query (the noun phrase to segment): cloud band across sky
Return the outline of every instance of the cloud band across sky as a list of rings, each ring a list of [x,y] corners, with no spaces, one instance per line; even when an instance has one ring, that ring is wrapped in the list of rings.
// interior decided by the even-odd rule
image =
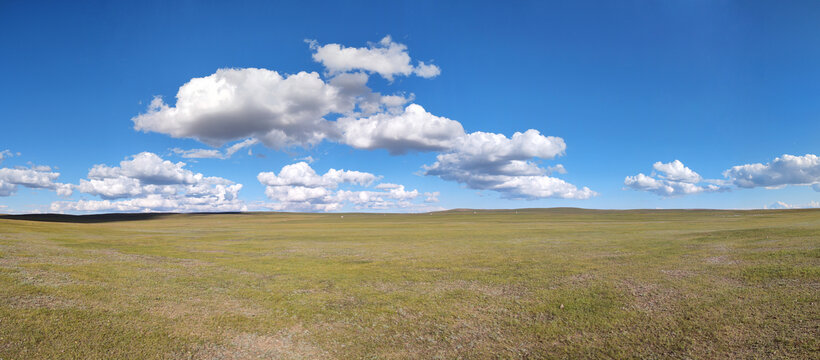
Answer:
[[[669,163],[656,162],[653,166],[654,171],[649,175],[640,174],[626,177],[624,181],[625,186],[634,190],[651,192],[664,197],[671,197],[708,192],[727,191],[734,189],[746,189],[762,187],[769,189],[776,189],[788,186],[809,186],[816,191],[820,192],[820,157],[813,154],[798,156],[785,154],[766,164],[761,163],[747,164],[734,166],[723,172],[724,179],[702,179],[700,175],[684,165],[679,159]]]
[[[365,150],[385,150],[394,156],[412,152],[438,152],[435,163],[423,167],[423,174],[462,184],[472,189],[495,191],[505,197],[530,199],[553,198],[587,199],[597,194],[586,187],[579,188],[563,180],[549,175],[550,171],[539,166],[533,159],[551,160],[566,153],[566,144],[561,137],[543,135],[536,129],[517,132],[510,138],[502,134],[483,132],[465,133],[461,122],[427,112],[420,104],[410,103],[413,97],[400,94],[384,95],[372,91],[367,85],[369,74],[377,74],[391,81],[397,76],[435,77],[441,72],[438,67],[420,62],[413,66],[406,45],[395,43],[388,35],[378,43],[362,48],[353,48],[335,44],[320,45],[309,41],[314,60],[324,65],[330,80],[325,80],[317,72],[301,72],[286,76],[272,70],[255,68],[221,69],[209,76],[193,79],[180,87],[173,107],[157,96],[146,111],[132,119],[136,130],[155,132],[181,138],[191,138],[216,147],[236,140],[257,141],[272,149],[315,146],[323,141],[330,141]],[[188,157],[230,157],[231,149],[243,143],[236,143],[224,151],[201,149],[174,151]]]

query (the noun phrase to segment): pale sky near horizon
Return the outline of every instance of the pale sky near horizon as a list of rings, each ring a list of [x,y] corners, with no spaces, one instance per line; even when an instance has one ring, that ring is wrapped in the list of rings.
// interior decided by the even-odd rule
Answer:
[[[535,1],[501,5],[497,2],[260,2],[46,2],[4,1],[0,3],[0,122],[0,213],[56,212],[77,213],[160,211],[382,211],[415,212],[456,208],[582,207],[587,208],[755,208],[820,207],[820,1]]]

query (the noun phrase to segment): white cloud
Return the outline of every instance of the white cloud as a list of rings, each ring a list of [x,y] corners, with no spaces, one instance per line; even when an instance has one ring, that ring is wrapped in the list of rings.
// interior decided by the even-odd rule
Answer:
[[[568,172],[562,164],[558,164],[554,166],[548,166],[546,170],[547,170],[547,174],[551,174],[555,173],[560,174],[565,174]]]
[[[52,203],[51,211],[176,211],[180,212],[203,211],[241,211],[247,208],[238,197],[238,193],[242,186],[224,178],[210,177],[185,169],[186,164],[182,162],[175,163],[163,159],[154,153],[143,152],[120,162],[119,166],[112,167],[102,164],[96,165],[88,172],[88,179],[82,179],[76,189],[82,193],[101,197],[103,200],[60,201]]]
[[[464,129],[459,122],[431,114],[418,104],[411,104],[405,108],[403,112],[397,114],[387,113],[381,113],[365,118],[342,118],[337,121],[341,134],[341,142],[359,149],[386,149],[392,154],[401,154],[411,150],[425,151],[436,150],[444,150],[450,148],[454,145],[454,141],[465,136]]]
[[[342,89],[325,83],[317,73],[302,72],[285,76],[267,69],[246,68],[242,69],[221,69],[211,75],[201,78],[194,78],[178,89],[176,106],[170,106],[158,97],[153,100],[147,112],[132,118],[136,130],[159,132],[180,138],[193,138],[213,146],[218,146],[230,141],[245,138],[257,139],[270,148],[279,148],[293,146],[309,146],[317,144],[333,132],[333,125],[322,117],[330,113],[347,113],[354,109],[354,100],[341,95]]]
[[[397,43],[388,35],[378,43],[371,43],[366,47],[360,48],[348,47],[338,44],[319,45],[315,40],[307,40],[314,52],[313,59],[323,65],[331,74],[362,70],[378,74],[391,82],[395,75],[408,76],[412,74],[426,78],[436,77],[442,71],[437,66],[420,62],[415,67],[411,63],[411,59],[405,45]]]
[[[375,175],[363,172],[331,169],[323,175],[318,175],[305,161],[293,164],[284,166],[278,175],[273,172],[263,172],[258,174],[257,178],[263,185],[270,186],[295,186],[315,188],[320,187],[336,188],[339,184],[346,183],[356,184],[366,186],[378,179]]]
[[[0,196],[4,197],[12,195],[17,191],[17,187],[13,184],[5,181],[5,180],[0,179]]]
[[[624,181],[624,185],[634,190],[650,192],[665,197],[670,197],[694,194],[705,192],[725,191],[729,189],[720,185],[723,183],[718,180],[703,180],[701,176],[694,171],[687,167],[679,159],[668,163],[657,162],[653,164],[653,169],[661,174],[652,173],[648,176],[641,173],[634,176],[627,176]],[[698,185],[702,182],[706,182],[707,184]]]
[[[514,176],[510,177],[499,177],[495,180],[497,184],[489,189],[501,192],[512,198],[526,198],[530,199],[547,198],[587,199],[598,194],[586,187],[580,189],[573,185],[563,180],[557,178],[546,176]]]
[[[89,179],[99,179],[124,177],[139,180],[142,184],[151,185],[182,184],[191,184],[196,183],[202,180],[203,175],[194,173],[190,170],[184,169],[185,163],[181,162],[174,163],[168,160],[164,160],[156,154],[149,152],[142,152],[129,158],[131,159],[121,161],[119,167],[112,167],[102,164],[95,165],[88,173]]]
[[[383,95],[377,92],[373,92],[367,85],[369,77],[366,73],[356,72],[358,73],[345,73],[335,74],[327,83],[338,90],[338,98],[348,106],[343,109],[354,109],[359,111],[348,111],[343,114],[353,116],[364,116],[384,111],[394,111],[413,99],[414,95],[405,96],[396,94],[392,95]]]
[[[718,186],[709,184],[702,186],[691,183],[676,181],[672,181],[661,179],[657,179],[647,176],[642,173],[640,173],[635,176],[628,176],[625,178],[624,185],[635,190],[651,192],[661,196],[668,197],[695,194],[703,192],[711,192],[721,190]]]
[[[232,145],[225,149],[224,153],[216,149],[193,149],[185,150],[178,148],[171,149],[172,152],[185,158],[193,158],[197,159],[204,158],[227,159],[240,150],[258,143],[258,140],[254,139],[247,139]],[[249,149],[249,155],[253,155],[251,149]]]
[[[794,208],[794,206],[787,203],[780,201],[778,201],[770,205],[763,207],[766,209],[790,209]]]
[[[175,154],[180,156],[184,158],[201,159],[206,158],[223,159],[225,157],[220,150],[214,149],[189,149],[187,150],[179,148],[172,148],[171,151]]]
[[[347,206],[351,206],[356,209],[419,209],[420,204],[411,202],[420,196],[419,190],[407,190],[403,185],[387,183],[378,184],[373,187],[381,191],[337,189],[342,186],[351,187],[369,187],[381,177],[365,172],[330,169],[324,175],[319,175],[305,161],[284,166],[278,174],[271,172],[263,172],[258,175],[258,179],[266,188],[265,194],[275,202],[266,206],[275,210],[302,211],[333,211],[340,210]]]
[[[311,156],[305,156],[305,157],[294,159],[297,160],[306,162],[309,164],[311,164],[317,160]]]
[[[509,167],[511,162],[534,158],[551,159],[564,153],[566,146],[562,138],[542,135],[537,130],[532,129],[522,132],[515,132],[512,137],[508,138],[502,134],[482,132],[475,132],[459,139],[453,152],[446,154],[448,158],[459,158],[460,162],[476,167],[494,168],[498,172],[507,172],[501,168]]]
[[[726,191],[731,189],[731,185],[741,188],[749,188],[762,187],[773,189],[779,188],[789,185],[811,186],[815,191],[820,191],[820,157],[810,154],[799,156],[785,154],[766,164],[759,163],[734,166],[722,173],[726,180],[712,179],[704,179],[694,171],[685,166],[678,160],[668,163],[656,162],[653,166],[655,171],[649,176],[642,174],[626,177],[624,183],[627,187],[637,190],[652,192],[662,196],[673,196],[693,194],[705,192]],[[770,206],[782,206],[776,203]]]
[[[426,175],[434,175],[446,180],[456,181],[474,189],[498,191],[510,198],[561,198],[584,199],[595,196],[595,192],[585,187],[580,189],[560,179],[547,176],[548,169],[540,168],[531,158],[551,159],[564,153],[566,146],[562,138],[542,135],[536,130],[531,129],[523,133],[516,132],[510,139],[501,134],[475,132],[457,139],[452,149],[437,156],[437,160],[434,164],[424,167]]]
[[[271,148],[278,149],[295,146],[308,147],[316,145],[325,139],[336,140],[340,135],[336,122],[325,120],[326,115],[340,115],[354,118],[382,112],[392,113],[413,98],[399,95],[383,95],[373,92],[366,86],[368,75],[361,73],[350,73],[340,74],[326,82],[316,73],[301,72],[296,74],[282,76],[278,72],[265,69],[245,68],[241,69],[221,69],[209,76],[193,79],[179,88],[174,106],[165,103],[161,97],[154,98],[146,112],[132,118],[136,130],[156,132],[179,138],[193,138],[212,146],[220,146],[227,142],[246,139],[228,148],[224,154],[216,150],[202,149],[185,150],[173,149],[177,154],[192,158],[227,158],[240,149],[260,142]]]
[[[143,186],[140,180],[122,176],[107,178],[93,178],[89,180],[81,179],[79,184],[76,189],[83,193],[94,195],[109,199],[132,197],[153,193],[158,191],[159,187],[155,185],[150,189]],[[167,189],[174,189],[174,186],[168,186]]]
[[[497,191],[510,198],[540,198],[549,197],[583,199],[596,195],[591,189],[577,187],[550,175],[566,173],[562,165],[542,169],[534,159],[551,159],[564,153],[566,146],[561,137],[545,136],[533,129],[516,133],[510,138],[500,134],[477,132],[466,134],[460,122],[430,113],[418,104],[407,104],[413,100],[414,94],[381,95],[367,87],[369,73],[376,73],[391,81],[395,75],[432,77],[441,72],[437,66],[420,62],[413,66],[406,46],[395,42],[389,36],[364,48],[347,47],[337,44],[322,45],[310,41],[314,59],[324,65],[332,78],[325,82],[317,73],[302,72],[285,76],[267,69],[221,69],[209,76],[193,79],[179,88],[175,106],[168,105],[160,98],[155,98],[147,112],[132,118],[137,130],[158,132],[181,138],[194,138],[213,146],[242,139],[248,142],[258,141],[274,149],[293,146],[311,147],[326,139],[360,149],[384,149],[393,155],[414,151],[440,151],[436,163],[424,167],[426,174],[461,183],[474,189]],[[195,158],[228,158],[234,146],[223,152],[208,149],[174,150],[179,156]],[[319,194],[314,190],[292,190],[296,194]]]
[[[813,154],[807,154],[803,156],[797,156],[785,154],[780,157],[776,158],[772,162],[765,164],[758,163],[735,166],[723,173],[732,183],[741,188],[750,188],[759,187],[776,188],[788,185],[812,185],[815,190],[820,191],[820,157]]]
[[[689,183],[697,183],[702,180],[701,176],[686,166],[679,160],[674,160],[673,162],[665,163],[657,162],[653,164],[653,169],[661,173],[660,177],[670,181]]]
[[[424,78],[431,78],[437,76],[441,73],[441,69],[437,66],[432,64],[426,64],[422,61],[419,61],[419,64],[415,67],[414,72],[417,75]]]
[[[400,186],[388,189],[386,196],[392,199],[399,200],[409,200],[417,198],[420,194],[417,190],[413,190],[407,191],[403,185],[398,185]]]
[[[18,186],[37,189],[47,189],[55,191],[61,196],[70,196],[72,192],[72,186],[68,184],[64,184],[56,182],[57,178],[61,175],[57,172],[54,172],[49,166],[43,166],[31,165],[30,167],[0,168],[0,196],[9,196],[14,194],[18,190]]]
[[[9,150],[8,149],[0,151],[0,164],[2,163],[5,158],[13,157],[15,155]]]
[[[820,208],[820,202],[816,201],[811,201],[805,204],[790,204],[780,201],[774,203],[765,207],[767,209],[790,209],[813,208]]]

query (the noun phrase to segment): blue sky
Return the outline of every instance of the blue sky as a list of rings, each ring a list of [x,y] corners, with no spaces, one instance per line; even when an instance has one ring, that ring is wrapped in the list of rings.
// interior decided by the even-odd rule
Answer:
[[[60,211],[65,212],[254,210],[347,211],[423,211],[446,208],[505,208],[571,206],[590,208],[761,208],[781,202],[780,206],[818,206],[820,194],[820,35],[820,2],[697,1],[534,2],[500,5],[496,2],[289,2],[175,2],[5,2],[0,3],[0,120],[0,152],[0,212]],[[176,96],[195,78],[210,79],[194,89],[201,92],[224,86],[237,90],[228,102],[188,95],[189,105],[178,105]],[[194,149],[219,150],[222,158],[189,158]],[[357,78],[367,91],[344,97],[355,88],[338,79]],[[157,95],[169,110],[152,112],[149,105]],[[227,158],[225,149],[244,140],[248,145]]]

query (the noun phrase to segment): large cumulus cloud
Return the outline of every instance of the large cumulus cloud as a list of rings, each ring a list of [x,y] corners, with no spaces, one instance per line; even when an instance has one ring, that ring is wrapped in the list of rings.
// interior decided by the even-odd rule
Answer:
[[[226,142],[244,138],[256,138],[272,149],[295,145],[315,145],[333,132],[333,125],[322,117],[332,112],[341,113],[352,111],[354,103],[340,95],[340,89],[324,82],[317,73],[302,72],[284,76],[275,71],[265,69],[245,68],[241,69],[221,69],[209,76],[193,79],[178,89],[176,106],[170,106],[158,97],[153,100],[147,112],[139,115],[132,119],[137,130],[158,132],[181,138],[193,138],[211,145],[220,146]]]

